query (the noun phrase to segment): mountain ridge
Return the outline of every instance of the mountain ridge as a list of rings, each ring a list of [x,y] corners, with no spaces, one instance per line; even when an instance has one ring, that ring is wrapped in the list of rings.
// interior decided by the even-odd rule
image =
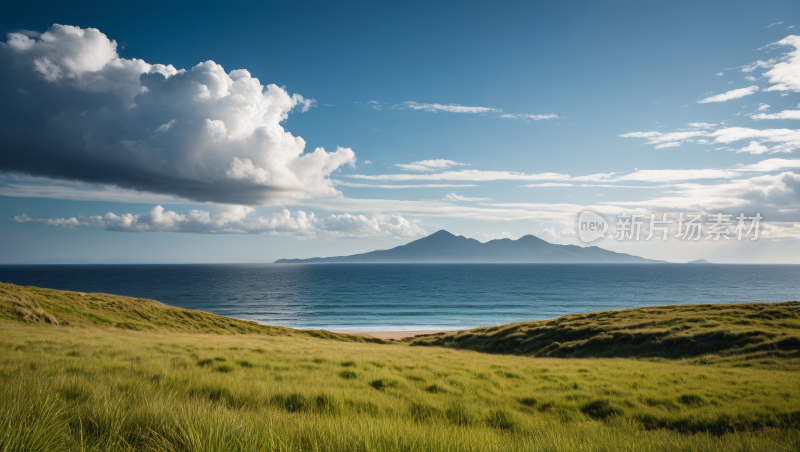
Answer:
[[[507,239],[497,239],[482,243],[475,239],[455,235],[443,229],[417,240],[386,250],[379,250],[346,256],[320,257],[301,259],[279,259],[274,263],[663,263],[663,262],[603,249],[596,246],[585,247],[553,244],[532,235],[526,235],[516,240]]]

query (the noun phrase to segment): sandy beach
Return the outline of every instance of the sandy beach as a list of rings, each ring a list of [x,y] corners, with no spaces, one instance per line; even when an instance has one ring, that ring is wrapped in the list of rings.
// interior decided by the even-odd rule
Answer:
[[[455,330],[427,330],[405,331],[355,331],[331,330],[334,332],[354,335],[363,336],[367,336],[387,340],[393,339],[397,340],[418,335],[427,334],[431,334],[443,332],[457,331]]]

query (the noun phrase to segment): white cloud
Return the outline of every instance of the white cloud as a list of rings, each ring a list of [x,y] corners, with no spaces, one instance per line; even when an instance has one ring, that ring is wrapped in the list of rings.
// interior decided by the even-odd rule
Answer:
[[[0,144],[4,149],[17,151],[0,153],[0,170],[55,178],[103,184],[202,201],[243,204],[281,205],[293,200],[340,196],[328,176],[342,166],[354,163],[355,153],[347,147],[329,153],[320,148],[305,153],[305,141],[284,130],[282,124],[293,110],[307,111],[315,103],[275,85],[263,85],[245,69],[226,71],[212,60],[198,64],[187,71],[171,66],[118,57],[117,43],[96,29],[55,25],[40,36],[9,32],[6,43],[0,43],[0,77],[3,83],[28,92],[29,96],[15,96],[0,107],[0,114],[16,116],[16,122],[0,121]]]
[[[422,110],[431,112],[442,111],[458,113],[473,113],[502,112],[502,110],[493,108],[483,107],[471,107],[454,104],[445,105],[436,103],[432,104],[426,103],[419,103],[411,101],[403,102],[403,106],[410,109],[417,110]]]
[[[724,74],[724,72],[720,72],[720,73],[715,74],[718,76],[723,76]]]
[[[688,126],[698,128],[709,128],[717,126],[719,124],[714,124],[702,122],[696,122],[694,123],[689,123]]]
[[[747,76],[743,78],[748,81],[755,82],[759,80],[757,77],[753,76]]]
[[[530,184],[522,185],[521,187],[531,188],[548,187],[569,187],[573,186],[573,184],[565,183],[541,183],[537,184]]]
[[[759,114],[755,114],[750,116],[751,118],[756,120],[777,119],[789,119],[796,120],[800,119],[800,110],[785,110],[779,113],[767,114],[763,113]]]
[[[176,118],[171,120],[166,123],[165,123],[160,126],[155,130],[154,135],[157,135],[165,133],[169,131],[174,127],[177,122]]]
[[[447,169],[456,166],[465,166],[466,164],[456,162],[451,160],[441,159],[435,159],[433,160],[428,160],[416,161],[409,164],[396,164],[395,166],[408,171],[420,171],[418,172],[433,171]]]
[[[461,201],[470,202],[487,201],[491,201],[491,198],[479,197],[466,197],[458,195],[454,193],[449,193],[451,194],[446,195],[444,199],[446,201],[452,201],[456,202]]]
[[[461,171],[448,171],[432,174],[400,174],[378,175],[350,175],[346,177],[359,179],[381,181],[399,181],[422,180],[451,180],[474,181],[515,180],[558,180],[569,179],[570,175],[555,173],[527,174],[527,173],[503,171],[459,170]]]
[[[128,214],[117,215],[110,212],[103,216],[77,217],[54,219],[33,219],[24,214],[13,217],[13,221],[20,223],[40,223],[70,229],[88,226],[100,226],[110,231],[131,232],[173,232],[219,234],[240,233],[313,237],[325,239],[340,237],[357,237],[410,238],[423,236],[427,233],[417,225],[396,214],[390,215],[352,215],[347,213],[320,218],[302,211],[291,212],[287,210],[268,216],[261,216],[247,220],[248,215],[254,212],[253,208],[242,206],[227,206],[214,213],[200,210],[190,210],[186,215],[166,210],[160,206],[156,206],[144,214]]]
[[[768,152],[788,152],[800,148],[800,130],[786,129],[771,129],[761,130],[739,127],[730,127],[732,128],[720,129],[709,134],[709,136],[715,137],[715,142],[726,144],[741,140],[750,139],[755,139],[761,142],[779,143],[771,148]]]
[[[731,170],[709,169],[700,169],[698,170],[641,170],[619,177],[618,180],[642,181],[647,182],[667,182],[702,179],[715,179],[735,177],[738,173]]]
[[[735,152],[739,153],[762,154],[769,151],[770,149],[756,141],[751,141],[749,145],[740,149]]]
[[[68,218],[52,219],[34,219],[23,213],[23,214],[12,217],[12,220],[18,223],[41,223],[52,226],[60,227],[64,229],[78,229],[83,226],[94,226],[103,225],[103,218],[99,216],[95,216],[85,217],[81,216]]]
[[[733,169],[741,171],[767,172],[790,169],[796,169],[800,168],[800,159],[782,159],[775,158],[763,160],[754,164],[740,165]]]
[[[769,28],[774,26],[783,24],[784,22],[782,21],[780,21],[769,25],[766,27],[764,28]]]
[[[238,157],[234,157],[229,169],[226,171],[226,175],[231,179],[248,181],[256,185],[268,185],[271,179],[269,172],[265,169],[257,166],[249,159],[239,159]]]
[[[718,95],[708,97],[696,102],[699,103],[703,103],[722,102],[730,100],[737,99],[753,94],[759,90],[758,86],[753,85],[749,87],[732,90]]]
[[[708,144],[707,138],[714,138],[713,142],[719,144],[728,144],[742,140],[757,141],[761,143],[778,143],[768,149],[769,153],[788,152],[800,148],[800,130],[784,129],[772,129],[760,130],[742,127],[729,127],[715,130],[703,130],[668,132],[664,133],[652,131],[648,132],[636,132],[620,135],[620,137],[637,138],[643,138],[647,140],[645,144],[654,145],[658,148],[675,146],[685,141],[694,141]],[[753,119],[774,119],[769,115],[753,115]],[[715,150],[728,150],[723,147]]]
[[[376,110],[382,110],[382,105],[379,103],[381,102],[373,101],[368,101],[367,103],[368,105]]]
[[[695,130],[693,131],[686,131],[665,133],[653,131],[647,132],[635,132],[619,135],[620,137],[627,138],[644,138],[648,140],[645,144],[655,145],[659,147],[670,147],[677,146],[684,141],[691,141],[693,138],[705,136],[709,133],[704,130]],[[703,123],[695,123],[698,124],[705,124]]]
[[[765,103],[760,103],[758,108],[757,111],[765,111],[769,109],[770,107],[770,105]]]
[[[780,218],[779,211],[800,204],[800,174],[785,172],[780,174],[759,176],[748,179],[736,180],[721,184],[707,185],[690,183],[677,185],[674,195],[650,199],[644,201],[614,202],[615,207],[634,207],[650,209],[654,211],[665,210],[675,210],[708,212],[729,209],[760,211],[767,221]]]
[[[414,188],[452,188],[471,187],[475,187],[478,185],[470,184],[426,184],[404,185],[395,185],[373,184],[364,184],[352,183],[344,181],[334,180],[334,184],[348,187],[365,188],[401,189]]]
[[[749,72],[759,67],[769,70],[763,74],[772,85],[764,90],[767,91],[787,91],[800,92],[800,36],[791,35],[779,41],[763,47],[762,49],[791,46],[795,49],[786,53],[781,58],[773,58],[767,61],[759,61],[743,67],[742,72]]]
[[[554,113],[550,113],[548,114],[537,115],[523,114],[506,114],[500,115],[501,118],[518,119],[527,119],[534,120],[539,121],[537,120],[556,119],[560,119],[558,115]]]

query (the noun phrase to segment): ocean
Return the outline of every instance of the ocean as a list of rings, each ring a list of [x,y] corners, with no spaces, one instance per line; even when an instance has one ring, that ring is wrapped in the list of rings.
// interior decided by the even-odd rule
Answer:
[[[295,328],[364,331],[459,329],[521,321],[548,319],[568,314],[649,306],[681,304],[800,301],[800,265],[610,264],[209,264],[199,265],[48,265],[0,266],[0,281],[55,289],[105,293],[157,300],[172,306],[202,310],[230,317]]]

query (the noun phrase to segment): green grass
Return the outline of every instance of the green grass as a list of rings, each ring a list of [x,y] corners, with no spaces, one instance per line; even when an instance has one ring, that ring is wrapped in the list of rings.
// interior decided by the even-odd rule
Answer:
[[[547,321],[523,322],[456,332],[419,336],[405,340],[408,344],[437,346],[486,352],[541,357],[579,358],[598,357],[626,357],[664,359],[693,359],[702,364],[725,363],[736,366],[771,366],[794,370],[800,370],[800,302],[717,305],[689,305],[643,308],[570,315]]]
[[[561,358],[503,355],[439,347],[413,347],[403,343],[351,342],[346,336],[319,337],[279,328],[240,334],[238,321],[214,319],[214,333],[202,333],[198,325],[181,329],[167,323],[175,316],[160,304],[148,312],[165,314],[145,331],[116,327],[130,315],[121,306],[141,310],[141,301],[119,297],[117,310],[74,306],[85,301],[59,292],[4,285],[3,311],[10,311],[9,291],[19,298],[39,296],[27,309],[41,320],[14,313],[0,322],[0,451],[576,451],[650,450],[655,451],[747,451],[800,449],[800,385],[792,365],[780,366],[753,359],[751,367],[738,367],[713,355],[705,355],[710,364],[691,359]],[[110,320],[113,324],[88,321],[81,311]],[[793,358],[780,355],[772,360],[791,362]],[[232,322],[231,330],[222,328],[218,322]],[[59,324],[42,320],[49,313]]]
[[[379,339],[313,330],[298,330],[281,327],[263,325],[253,322],[234,319],[205,312],[171,307],[156,301],[104,294],[75,292],[19,286],[0,282],[0,321],[16,321],[78,327],[108,326],[117,329],[140,331],[158,331],[233,334],[258,334],[274,336],[313,337],[351,342],[368,342],[383,343]]]

